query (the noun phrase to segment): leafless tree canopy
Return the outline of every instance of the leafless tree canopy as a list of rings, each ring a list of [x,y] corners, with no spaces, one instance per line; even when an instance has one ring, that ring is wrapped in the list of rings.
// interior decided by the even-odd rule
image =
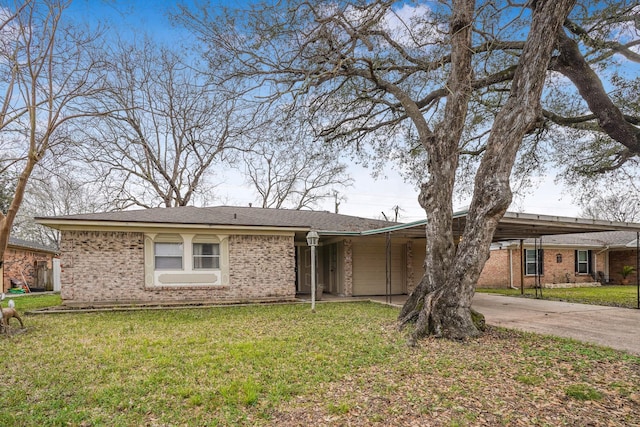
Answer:
[[[97,35],[84,32],[62,20],[62,15],[69,2],[63,1],[27,1],[20,2],[3,2],[0,11],[0,112],[0,151],[3,160],[0,172],[15,171],[16,177],[14,190],[6,214],[0,213],[0,259],[2,259],[14,220],[21,205],[28,181],[35,167],[50,150],[62,149],[69,141],[68,129],[71,123],[87,114],[84,104],[88,98],[94,96],[102,90],[98,63],[93,56]]]
[[[56,155],[45,159],[34,172],[30,178],[22,205],[13,224],[12,236],[52,246],[58,246],[60,242],[60,235],[59,231],[35,223],[34,218],[44,216],[57,216],[86,213],[110,211],[114,209],[113,204],[100,193],[99,188],[95,183],[86,180],[84,173],[85,166],[76,162],[69,161],[67,156]]]
[[[331,145],[324,144],[322,140],[314,137],[314,131],[307,122],[304,112],[298,112],[293,116],[279,110],[273,119],[266,122],[259,133],[259,140],[243,155],[246,180],[257,194],[259,203],[263,208],[313,209],[322,199],[333,198],[336,191],[348,187],[352,181],[348,174],[347,165],[341,161],[340,156]]]
[[[450,3],[421,3],[415,6],[388,1],[336,3],[289,1],[266,7],[255,6],[231,16],[229,27],[218,23],[224,20],[213,10],[183,10],[182,21],[211,45],[211,61],[223,61],[234,66],[227,77],[252,81],[256,87],[267,88],[272,101],[288,95],[299,101],[303,98],[322,115],[323,136],[350,142],[376,141],[376,159],[396,158],[414,182],[420,180],[420,166],[427,156],[415,126],[406,125],[408,114],[398,96],[400,91],[412,100],[429,123],[442,120],[444,100],[450,92],[446,80],[451,64],[450,38],[447,25],[452,7]],[[567,173],[591,174],[618,168],[638,156],[638,85],[636,73],[624,72],[627,64],[638,61],[638,31],[639,9],[635,2],[606,1],[602,2],[582,2],[575,7],[566,21],[550,66],[543,104],[543,113],[525,139],[515,171],[525,177],[552,161]],[[477,156],[485,151],[491,122],[508,97],[510,84],[523,48],[532,14],[523,4],[480,2],[474,12],[471,47],[473,58],[469,110],[459,148],[462,163],[458,178],[468,189],[479,160]]]
[[[634,222],[636,223],[640,221],[640,198],[635,194],[631,195],[622,193],[614,193],[609,195],[603,194],[596,194],[584,207],[581,213],[582,217],[622,222]]]
[[[576,193],[575,199],[582,208],[580,215],[582,217],[624,222],[640,222],[640,189],[638,185],[638,179],[636,175],[631,176],[627,175],[625,167],[596,180],[590,179],[582,184],[581,190]]]
[[[241,110],[239,99],[220,89],[196,69],[197,63],[174,50],[160,46],[148,39],[140,44],[121,42],[104,58],[108,68],[106,81],[107,91],[103,96],[94,100],[93,109],[97,112],[107,112],[95,116],[78,128],[84,141],[82,157],[94,167],[95,176],[102,179],[107,192],[120,208],[136,205],[144,207],[159,206],[182,206],[194,203],[194,198],[200,197],[200,202],[208,200],[213,196],[219,173],[236,150],[244,149],[242,136],[250,127],[251,114]]]

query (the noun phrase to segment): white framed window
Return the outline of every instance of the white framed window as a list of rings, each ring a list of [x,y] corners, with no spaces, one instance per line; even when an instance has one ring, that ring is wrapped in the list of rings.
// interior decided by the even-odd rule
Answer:
[[[525,275],[532,276],[537,274],[542,275],[543,273],[543,249],[534,250],[536,249],[525,249],[524,253],[525,261]]]
[[[183,269],[183,243],[171,243],[159,242],[154,244],[155,258],[155,269],[160,270],[167,270]]]
[[[161,237],[154,242],[154,268],[157,270],[183,270],[183,261],[184,247],[183,242],[180,236],[166,235]]]
[[[193,270],[214,269],[220,269],[220,245],[217,243],[207,243],[193,242]]]
[[[575,269],[576,273],[581,274],[589,274],[591,271],[591,251],[587,250],[575,250]]]
[[[177,287],[190,286],[225,286],[229,284],[229,236],[215,233],[198,234],[185,232],[177,233],[145,233],[145,286]]]

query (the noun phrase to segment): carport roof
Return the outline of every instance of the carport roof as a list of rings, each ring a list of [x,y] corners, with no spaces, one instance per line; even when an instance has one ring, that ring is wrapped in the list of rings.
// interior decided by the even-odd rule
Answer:
[[[540,237],[552,235],[609,231],[640,231],[640,224],[632,223],[626,223],[603,220],[577,218],[513,212],[506,212],[504,216],[500,221],[494,235],[493,242]],[[427,219],[404,224],[398,224],[382,228],[364,231],[358,234],[369,235],[389,233],[396,237],[423,238],[425,234],[424,227],[427,223]],[[454,213],[454,238],[460,237],[466,224],[468,213],[466,210]],[[326,231],[319,234],[333,234]]]

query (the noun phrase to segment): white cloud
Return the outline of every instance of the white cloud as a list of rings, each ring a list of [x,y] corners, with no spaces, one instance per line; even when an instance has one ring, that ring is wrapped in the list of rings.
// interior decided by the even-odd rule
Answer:
[[[443,27],[435,23],[430,8],[424,5],[413,6],[405,4],[400,8],[391,10],[385,15],[383,23],[383,28],[393,34],[396,41],[406,47],[411,48],[419,47],[439,41],[442,37]]]

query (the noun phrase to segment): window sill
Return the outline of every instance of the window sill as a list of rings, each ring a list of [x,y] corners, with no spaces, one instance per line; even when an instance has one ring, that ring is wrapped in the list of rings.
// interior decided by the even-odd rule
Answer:
[[[176,284],[174,285],[145,286],[145,290],[156,291],[165,291],[188,290],[229,290],[229,285],[209,284],[183,284],[185,285]]]

